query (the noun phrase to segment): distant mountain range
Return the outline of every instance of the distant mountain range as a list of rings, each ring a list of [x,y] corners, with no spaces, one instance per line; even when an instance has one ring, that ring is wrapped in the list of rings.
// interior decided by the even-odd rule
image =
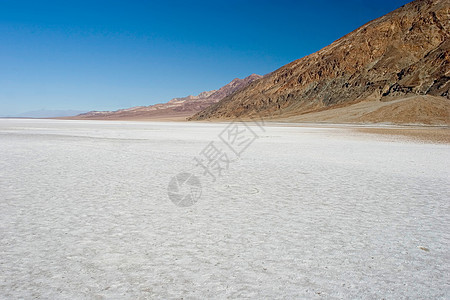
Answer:
[[[8,116],[4,116],[4,117],[13,118],[47,118],[62,117],[71,116],[83,113],[86,111],[72,110],[52,110],[40,109],[42,110],[37,110]]]
[[[237,91],[193,116],[189,120],[204,120],[246,118],[257,115],[271,119],[298,122],[302,121],[339,122],[382,122],[407,123],[450,124],[449,80],[450,76],[450,42],[449,37],[450,27],[449,0],[416,0],[386,15],[364,25],[317,52],[292,62]]]
[[[204,109],[237,91],[245,87],[254,81],[263,77],[257,74],[253,74],[243,79],[236,78],[226,85],[217,90],[205,91],[196,96],[190,96],[179,98],[175,98],[165,103],[147,106],[134,107],[115,111],[93,111],[81,114],[74,117],[70,117],[70,119],[85,119],[108,120],[158,120],[165,119],[169,120],[178,119],[182,120]]]
[[[355,30],[315,53],[292,62],[264,76],[253,74],[243,79],[237,78],[218,90],[206,91],[198,95],[172,99],[166,103],[111,111],[93,111],[70,118],[77,119],[130,120],[219,120],[240,118],[244,119],[256,116],[273,120],[290,122],[371,123],[410,123],[450,125],[450,36],[449,0],[416,0],[386,15],[372,21]]]

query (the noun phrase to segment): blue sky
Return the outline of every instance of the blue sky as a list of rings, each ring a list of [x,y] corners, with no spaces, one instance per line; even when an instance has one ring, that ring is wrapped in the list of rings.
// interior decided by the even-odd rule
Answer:
[[[304,1],[247,1],[243,0],[215,1],[94,1],[44,1],[0,0],[0,116],[11,115],[33,110],[109,110],[165,102],[173,98],[218,88],[237,77],[242,78],[252,73],[266,74],[294,60],[314,52],[367,22],[399,7],[409,1],[392,0]]]

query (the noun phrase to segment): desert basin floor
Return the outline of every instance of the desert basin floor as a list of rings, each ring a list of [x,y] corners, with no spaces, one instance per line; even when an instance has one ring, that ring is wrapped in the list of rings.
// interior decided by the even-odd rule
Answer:
[[[86,299],[207,298],[251,298],[255,299],[306,298],[340,299],[345,298],[401,299],[406,298],[450,298],[450,243],[450,167],[450,146],[446,144],[422,143],[359,133],[342,126],[277,126],[248,123],[177,123],[0,119],[0,298]],[[179,190],[168,192],[169,183],[180,174],[190,174],[197,180],[195,186],[177,182]],[[191,203],[174,203],[173,198],[184,200],[190,198]],[[188,195],[185,199],[173,196]]]

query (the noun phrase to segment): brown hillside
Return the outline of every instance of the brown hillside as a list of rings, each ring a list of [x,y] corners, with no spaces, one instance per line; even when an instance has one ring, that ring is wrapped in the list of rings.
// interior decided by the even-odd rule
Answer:
[[[199,120],[221,118],[249,117],[256,114],[268,117],[280,118],[348,106],[363,101],[389,101],[423,95],[434,96],[441,99],[423,97],[420,106],[426,110],[429,103],[433,108],[448,109],[449,101],[450,56],[449,25],[449,1],[439,0],[417,0],[366,24],[317,52],[288,64],[193,116],[190,120]],[[445,113],[432,111],[425,119],[416,119],[412,115],[404,119],[432,124],[435,114],[440,119]],[[392,121],[390,117],[385,120],[381,110],[377,116],[369,114],[359,121]],[[434,102],[426,102],[431,98],[442,103],[436,106]],[[403,112],[409,114],[413,111],[405,108]],[[403,122],[401,113],[398,117],[398,122]],[[409,101],[400,103],[412,105]]]
[[[64,119],[80,119],[103,120],[185,120],[186,117],[191,116],[196,113],[219,101],[225,97],[243,88],[253,81],[263,77],[256,74],[253,74],[243,79],[236,78],[226,85],[217,90],[203,92],[196,96],[189,96],[181,98],[175,98],[165,103],[147,106],[134,107],[115,111],[94,111],[82,114],[72,117],[68,117]]]

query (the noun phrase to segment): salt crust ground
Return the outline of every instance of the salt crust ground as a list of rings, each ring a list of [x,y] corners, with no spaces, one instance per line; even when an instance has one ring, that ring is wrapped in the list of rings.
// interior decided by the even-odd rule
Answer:
[[[411,142],[350,131],[344,128],[266,126],[265,131],[252,127],[259,136],[216,182],[202,176],[203,193],[199,202],[188,208],[178,208],[167,198],[167,183],[180,171],[192,170],[193,160],[225,128],[226,124],[166,123],[40,120],[0,120],[0,299],[23,298],[63,299],[228,298],[279,299],[283,298],[448,299],[450,295],[450,273],[449,145]]]

